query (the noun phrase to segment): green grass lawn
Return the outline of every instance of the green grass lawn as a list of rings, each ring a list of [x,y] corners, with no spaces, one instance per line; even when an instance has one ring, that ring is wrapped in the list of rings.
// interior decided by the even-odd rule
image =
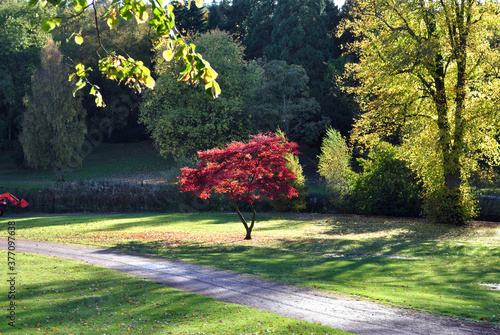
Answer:
[[[500,325],[500,291],[491,289],[500,285],[500,225],[476,223],[469,227],[436,226],[422,220],[374,218],[352,216],[326,217],[258,215],[252,241],[243,241],[244,229],[235,214],[199,214],[190,214],[35,217],[31,218],[9,217],[16,222],[17,238],[23,238],[114,247],[171,257],[246,273],[257,274],[265,278],[343,293],[411,309],[421,309]],[[6,227],[7,217],[0,221],[0,227]]]
[[[66,181],[72,181],[98,179],[126,179],[133,178],[143,180],[147,180],[161,177],[161,173],[169,169],[172,163],[168,160],[160,157],[150,140],[141,142],[113,144],[102,143],[92,148],[80,167],[65,170],[64,174]],[[24,188],[35,189],[48,188],[58,180],[52,169],[39,170],[26,169],[20,170],[12,161],[8,152],[2,152],[0,156],[0,193],[7,192],[11,189],[20,189]]]
[[[118,335],[129,334],[250,334],[270,332],[280,334],[349,334],[344,332],[316,324],[291,319],[233,304],[228,304],[206,297],[171,289],[161,285],[103,268],[52,257],[18,253],[16,257],[17,270],[16,283],[16,313],[15,328],[9,325],[4,312],[0,318],[0,334],[114,334]],[[1,299],[4,310],[9,307],[6,293]],[[0,278],[3,284],[7,281],[7,273],[2,270]],[[6,260],[7,253],[2,250],[0,256]]]

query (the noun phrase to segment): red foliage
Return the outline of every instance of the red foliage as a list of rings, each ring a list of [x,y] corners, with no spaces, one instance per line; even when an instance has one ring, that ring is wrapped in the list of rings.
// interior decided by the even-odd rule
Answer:
[[[183,168],[181,177],[179,177],[181,185],[181,192],[193,191],[199,197],[205,199],[210,197],[211,192],[220,193],[225,193],[233,200],[242,200],[251,204],[256,200],[269,200],[290,198],[298,195],[297,190],[289,185],[287,181],[295,180],[294,173],[284,165],[288,162],[285,157],[288,153],[297,153],[298,145],[283,138],[270,134],[252,136],[248,143],[236,142],[228,144],[226,148],[216,148],[206,151],[197,152],[201,161],[196,169]]]

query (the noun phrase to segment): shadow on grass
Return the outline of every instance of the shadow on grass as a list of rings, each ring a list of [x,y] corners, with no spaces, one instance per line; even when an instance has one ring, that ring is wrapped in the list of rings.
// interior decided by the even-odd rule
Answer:
[[[500,283],[500,266],[498,259],[500,248],[456,243],[443,239],[449,236],[460,236],[467,233],[460,228],[452,227],[427,231],[427,237],[419,230],[429,224],[419,221],[414,228],[410,221],[407,227],[399,229],[389,239],[385,236],[356,239],[351,236],[343,238],[298,238],[293,240],[283,239],[276,241],[271,246],[236,244],[224,244],[190,241],[171,241],[133,242],[117,245],[118,248],[150,253],[179,259],[239,272],[260,275],[266,278],[283,282],[318,287],[335,291],[369,297],[397,304],[480,320],[499,323],[500,319],[497,312],[500,308],[497,291],[490,290],[478,284],[483,283]],[[363,229],[358,230],[358,234],[371,234],[385,231],[389,228],[372,229],[363,225]],[[333,227],[331,231],[337,229],[347,229],[347,227]]]
[[[10,219],[15,219],[17,227],[21,229],[61,226],[82,225],[97,223],[101,222],[105,225],[110,225],[101,229],[92,229],[91,231],[109,230],[114,231],[122,231],[127,229],[147,226],[150,227],[163,227],[167,228],[171,225],[184,225],[188,223],[194,223],[197,225],[209,225],[232,224],[238,219],[236,215],[226,214],[198,213],[148,214],[139,213],[135,214],[109,214],[101,215],[97,214],[59,215],[42,215],[18,216]],[[10,220],[6,216],[0,222]]]
[[[17,319],[16,325],[21,329],[61,330],[65,333],[87,332],[96,333],[100,330],[112,334],[122,334],[133,329],[134,331],[141,330],[146,334],[165,333],[165,325],[170,329],[172,324],[183,322],[188,322],[204,313],[200,311],[204,306],[212,303],[213,299],[166,288],[158,284],[144,282],[132,277],[110,275],[107,271],[89,269],[89,279],[67,280],[52,280],[48,283],[28,284],[24,286],[22,292],[19,296],[22,302],[18,304]],[[24,304],[25,310],[20,306]]]
[[[298,330],[302,328],[309,331],[341,333],[329,328],[268,314],[237,305],[228,304],[206,297],[184,292],[122,274],[115,271],[40,255],[19,254],[23,262],[23,268],[19,270],[19,278],[23,277],[23,284],[17,286],[16,300],[16,328],[23,333],[85,334],[90,333],[123,334],[142,333],[146,334],[187,333],[202,330],[207,333],[226,332],[246,333],[263,331],[267,328],[278,333],[287,334],[289,327]]]

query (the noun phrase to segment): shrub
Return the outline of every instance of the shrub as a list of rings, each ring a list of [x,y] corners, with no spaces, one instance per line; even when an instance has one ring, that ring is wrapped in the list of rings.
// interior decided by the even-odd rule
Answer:
[[[420,196],[422,192],[422,186],[417,182],[416,177],[406,165],[404,161],[398,158],[398,153],[397,148],[385,142],[380,142],[378,146],[371,151],[367,160],[363,159],[359,159],[360,164],[363,168],[363,172],[356,176],[352,188],[352,199],[354,208],[359,214],[376,215],[407,216],[419,216],[422,209],[422,202]]]
[[[292,171],[293,171],[296,179],[287,183],[298,191],[298,197],[293,197],[289,199],[281,200],[275,200],[271,202],[275,210],[282,212],[292,211],[296,212],[301,211],[306,209],[306,198],[308,195],[306,184],[306,179],[303,173],[303,169],[300,164],[298,156],[292,153],[285,155],[285,157],[289,162],[284,165]],[[276,135],[285,138],[285,134],[280,130],[276,131]]]
[[[471,184],[474,188],[479,210],[478,217],[479,220],[488,221],[500,221],[500,196],[498,186],[500,183],[500,174],[492,167],[483,167],[472,173],[471,180]]]
[[[327,131],[321,147],[321,152],[319,156],[319,163],[318,170],[320,175],[325,178],[330,195],[332,204],[335,209],[345,209],[350,189],[351,180],[353,176],[350,163],[351,159],[351,155],[345,140],[337,130],[330,128]]]
[[[38,191],[14,189],[12,191],[26,199],[30,205],[27,210],[39,212],[53,213],[76,212],[149,212],[194,212],[217,211],[228,211],[232,209],[231,204],[224,196],[216,195],[208,200],[199,199],[179,192],[177,184],[169,183],[152,184],[139,182],[125,182],[100,180],[98,181],[83,181],[55,184],[50,188]],[[12,206],[8,209],[16,212],[16,206]]]

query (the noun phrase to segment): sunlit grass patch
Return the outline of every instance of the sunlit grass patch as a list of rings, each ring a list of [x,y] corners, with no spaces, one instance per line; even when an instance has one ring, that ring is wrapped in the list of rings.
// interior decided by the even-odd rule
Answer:
[[[434,225],[419,219],[365,217],[361,216],[259,215],[251,241],[244,241],[244,228],[235,214],[177,213],[178,214],[45,217],[37,218],[16,219],[18,237],[61,242],[108,246],[171,257],[245,273],[256,274],[270,279],[324,289],[412,309],[422,309],[491,323],[500,324],[500,291],[491,289],[486,284],[500,284],[500,225],[481,222],[465,227]]]
[[[16,312],[15,329],[7,325],[8,321],[4,313],[1,318],[0,333],[5,334],[119,334],[184,334],[195,331],[201,334],[215,333],[224,334],[251,334],[263,332],[282,334],[298,333],[333,334],[344,334],[344,332],[315,324],[286,318],[233,304],[224,303],[210,298],[180,291],[103,268],[52,257],[17,253],[16,258],[17,269],[16,282]],[[0,276],[2,283],[7,280],[7,273],[3,270]],[[1,301],[4,309],[9,303],[4,295]],[[7,252],[0,252],[0,256],[6,257]]]

